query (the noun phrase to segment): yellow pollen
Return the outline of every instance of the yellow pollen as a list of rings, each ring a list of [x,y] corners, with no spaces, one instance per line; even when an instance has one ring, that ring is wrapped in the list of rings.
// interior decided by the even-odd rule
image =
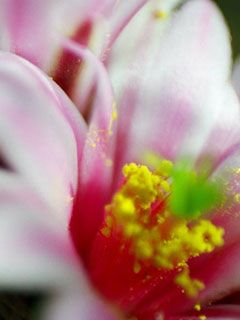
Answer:
[[[197,304],[195,304],[194,308],[196,311],[200,311],[201,310],[201,306],[198,302]]]
[[[141,265],[140,264],[136,262],[134,265],[133,270],[135,274],[136,272],[136,274],[140,272],[141,270]]]
[[[199,315],[198,319],[199,317],[199,320],[206,320],[207,319],[206,315]]]
[[[157,174],[164,177],[169,177],[171,174],[173,168],[173,164],[171,161],[164,159],[160,159],[156,154],[152,153],[147,153],[144,158],[147,163],[156,170]]]
[[[111,230],[110,229],[105,227],[106,228],[102,228],[101,230],[102,234],[106,237],[109,237],[111,233]]]
[[[236,174],[240,174],[240,168],[235,168],[234,170]]]
[[[161,10],[156,10],[153,12],[154,18],[159,19],[166,19],[168,16],[168,12]]]
[[[112,113],[112,119],[114,122],[117,118],[118,117],[117,112],[115,109]]]
[[[148,241],[144,239],[138,239],[138,241],[136,243],[136,248],[137,258],[140,260],[150,259],[153,255],[154,253],[152,244]]]
[[[190,297],[196,297],[199,292],[204,289],[204,283],[197,279],[191,278],[188,263],[189,259],[210,252],[223,245],[223,241],[224,230],[220,227],[215,226],[211,221],[201,218],[196,219],[190,222],[184,218],[180,218],[173,215],[168,205],[168,198],[172,191],[171,174],[173,164],[167,160],[154,159],[155,163],[155,171],[150,171],[148,167],[144,165],[138,165],[134,163],[126,164],[123,169],[124,182],[112,198],[112,202],[105,208],[106,213],[105,222],[101,232],[105,237],[109,237],[112,233],[116,232],[121,235],[121,238],[129,243],[131,252],[134,256],[136,261],[133,267],[133,272],[138,273],[144,265],[150,265],[163,270],[171,270],[175,269],[180,270],[175,279],[175,283],[182,288],[186,295]]]
[[[127,181],[123,188],[122,193],[127,195],[131,197],[144,209],[148,209],[155,200],[158,193],[158,187],[160,183],[160,177],[151,173],[146,166],[138,166],[134,163],[128,164],[130,165],[125,165],[123,169],[123,173]]]
[[[193,298],[197,296],[200,290],[203,290],[205,286],[204,286],[203,282],[202,282],[197,279],[192,279],[189,274],[189,271],[187,270],[183,270],[180,274],[176,276],[175,280],[176,284],[180,286],[188,296]]]
[[[238,193],[237,193],[234,195],[234,199],[236,203],[240,203],[240,194]]]
[[[116,103],[114,100],[112,104],[112,109],[111,118],[109,124],[109,128],[107,133],[111,136],[112,134],[112,130],[114,122],[117,120],[118,116],[117,110]]]

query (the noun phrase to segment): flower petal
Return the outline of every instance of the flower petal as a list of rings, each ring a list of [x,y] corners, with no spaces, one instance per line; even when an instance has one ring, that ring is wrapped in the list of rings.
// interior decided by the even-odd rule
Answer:
[[[59,13],[59,10],[54,10],[56,9],[53,1],[45,1],[37,2],[30,0],[25,0],[20,2],[13,0],[8,1],[1,1],[1,7],[2,17],[4,22],[2,27],[7,41],[5,41],[1,47],[2,50],[8,50],[20,55],[35,64],[41,67],[45,66],[49,58],[52,55],[55,48],[55,41],[52,42],[53,38],[53,26],[56,21],[56,17]]]
[[[102,301],[95,294],[83,281],[78,289],[66,290],[61,294],[61,293],[53,299],[43,315],[43,320],[63,320],[67,319],[76,320],[82,319],[87,320],[113,320],[122,319],[117,313],[112,310]]]
[[[239,257],[240,251],[240,245],[239,241],[237,241],[230,245],[226,245],[216,252],[212,254],[202,258],[198,259],[193,263],[191,268],[193,277],[197,277],[203,281],[206,287],[200,294],[198,298],[202,303],[204,305],[208,303],[209,301],[213,302],[225,297],[230,294],[239,289],[240,285],[239,271],[240,261]]]
[[[61,48],[60,40],[61,36],[75,37],[87,20],[91,22],[92,27],[94,27],[92,34],[99,33],[97,29],[102,29],[106,31],[104,36],[99,38],[101,49],[107,43],[109,43],[108,39],[110,34],[115,38],[135,13],[147,0],[134,0],[132,4],[125,4],[124,1],[108,0],[97,1],[95,0],[87,1],[75,0],[58,2],[53,0],[45,0],[38,2],[31,0],[18,1],[14,0],[2,0],[0,5],[1,19],[0,31],[1,29],[0,42],[1,49],[13,52],[23,57],[46,71],[51,71],[54,60],[57,56],[58,52]],[[105,29],[105,22],[108,22],[108,30]],[[77,37],[76,40],[82,43],[81,38]],[[96,48],[96,43],[92,45]]]
[[[111,46],[125,26],[126,26],[131,19],[147,2],[147,0],[134,0],[130,2],[120,1],[116,1],[116,3],[112,11],[113,11],[109,19],[109,25],[110,35],[109,39],[108,46]]]
[[[201,319],[216,320],[238,320],[240,316],[240,309],[239,305],[218,305],[214,306],[202,309],[200,311],[196,312],[193,314],[185,315],[185,314],[177,316],[172,317],[172,316],[166,318],[166,320],[197,320]]]
[[[45,0],[37,2],[33,0],[24,0],[20,2],[15,0],[2,0],[0,7],[0,11],[2,14],[3,22],[1,26],[1,49],[13,52],[25,58],[45,70],[49,71],[52,67],[53,61],[59,49],[59,36],[67,35],[71,36],[84,21],[87,16],[93,16],[101,12],[106,5],[106,1],[81,1],[75,0],[58,2],[53,0]]]
[[[183,154],[195,157],[205,150],[208,143],[212,146],[206,152],[212,152],[212,156],[217,157],[233,143],[238,139],[239,129],[239,106],[234,92],[227,82],[229,75],[231,58],[229,36],[228,32],[222,17],[214,4],[206,0],[195,0],[187,3],[174,17],[168,30],[166,30],[153,55],[146,48],[148,43],[147,38],[142,43],[144,50],[136,52],[136,59],[125,71],[125,79],[127,91],[124,95],[119,107],[119,141],[123,146],[120,153],[126,152],[125,162],[130,160],[143,159],[146,152],[153,150],[168,158],[175,158],[179,155]],[[218,151],[212,149],[214,138],[220,131],[221,135],[219,145],[224,144]],[[132,120],[126,123],[126,111]]]
[[[108,76],[104,67],[94,56],[90,51],[71,41],[67,41],[66,46],[93,66],[93,70],[95,82],[94,100],[92,104],[92,109],[89,116],[89,128],[83,152],[83,158],[80,170],[81,174],[79,188],[79,193],[76,200],[71,224],[74,240],[78,247],[84,247],[87,251],[86,242],[93,237],[103,218],[103,208],[105,203],[111,192],[112,172],[112,159],[114,144],[113,124],[114,116],[114,111],[112,91]],[[79,236],[79,230],[81,230],[81,236]]]
[[[135,0],[130,2],[119,1],[113,9],[112,15],[109,18],[109,24],[110,34],[108,46],[112,46],[114,42],[114,60],[116,59],[116,55],[120,55],[120,59],[117,57],[118,60],[126,60],[125,52],[131,50],[142,40],[144,41],[144,36],[153,31],[151,25],[164,25],[173,8],[185,0],[163,0],[158,3],[154,1]],[[145,49],[149,50],[149,37]],[[154,16],[159,14],[158,20],[154,18]],[[160,19],[161,13],[162,15],[162,19]]]
[[[1,228],[0,237],[0,289],[23,289],[46,289],[61,288],[66,285],[69,286],[78,280],[80,267],[74,252],[67,232],[63,233],[61,228],[51,218],[52,213],[50,208],[36,195],[29,184],[16,174],[0,171],[0,224]]]
[[[152,315],[161,312],[165,315],[167,319],[180,314],[187,314],[190,312],[194,311],[194,305],[199,302],[201,302],[202,308],[207,307],[209,303],[213,303],[239,289],[240,285],[239,271],[240,261],[239,257],[240,251],[239,241],[227,246],[225,246],[213,253],[198,257],[189,262],[190,268],[190,274],[193,279],[198,279],[204,283],[205,289],[195,298],[191,299],[183,292],[182,288],[176,286],[173,281],[173,276],[171,273],[164,279],[156,279],[156,281],[152,283],[153,287],[148,296],[136,306],[137,315],[141,318],[148,319]],[[171,302],[174,301],[174,308]]]
[[[52,208],[58,212],[58,220],[65,224],[65,228],[69,217],[69,211],[72,205],[72,197],[76,194],[78,176],[77,159],[77,142],[79,148],[85,137],[80,136],[76,143],[76,133],[84,135],[85,128],[79,119],[78,123],[82,125],[77,133],[73,131],[69,123],[66,113],[70,114],[72,106],[68,103],[64,104],[58,97],[51,82],[35,67],[26,61],[11,54],[5,53],[0,53],[0,87],[1,91],[0,100],[0,109],[1,113],[0,124],[0,139],[1,151],[13,169],[25,177]]]

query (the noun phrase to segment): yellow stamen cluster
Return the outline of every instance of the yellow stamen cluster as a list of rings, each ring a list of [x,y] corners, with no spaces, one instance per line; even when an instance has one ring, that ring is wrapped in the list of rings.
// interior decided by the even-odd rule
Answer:
[[[204,289],[204,287],[205,287],[203,283],[197,279],[192,279],[189,274],[189,270],[185,269],[184,270],[180,272],[181,273],[177,275],[175,279],[176,284],[178,284],[184,291],[189,297],[196,297],[199,291]]]
[[[127,241],[131,243],[131,249],[136,259],[136,263],[134,267],[134,272],[138,273],[143,265],[153,265],[164,270],[172,270],[176,268],[180,272],[175,279],[176,284],[180,286],[188,296],[193,297],[197,295],[199,291],[203,289],[204,285],[200,280],[190,278],[189,269],[187,262],[189,258],[198,256],[204,253],[212,252],[217,247],[223,245],[223,229],[214,225],[208,220],[204,219],[200,219],[190,222],[183,218],[179,218],[171,214],[166,201],[171,193],[171,172],[173,164],[169,161],[163,159],[159,164],[155,172],[151,172],[147,166],[133,164],[135,163],[128,164],[123,167],[124,182],[120,189],[114,196],[111,203],[106,208],[106,215],[104,228],[102,230],[102,234],[108,238],[112,232],[120,232]]]
[[[158,244],[157,253],[155,258],[155,262],[158,267],[162,267],[168,269],[173,269],[177,265],[181,266],[183,262],[187,260],[191,257],[195,257],[201,254],[213,251],[217,246],[221,246],[223,243],[223,229],[215,226],[208,220],[201,219],[192,226],[188,226],[185,220],[180,221],[176,222],[176,226],[172,225],[170,231],[169,237],[164,239]]]

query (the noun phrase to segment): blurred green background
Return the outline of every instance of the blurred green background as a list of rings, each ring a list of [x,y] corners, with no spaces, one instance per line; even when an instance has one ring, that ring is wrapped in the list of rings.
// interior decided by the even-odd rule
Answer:
[[[240,0],[215,0],[215,1],[221,9],[226,19],[231,31],[232,38],[233,56],[235,57],[239,55],[240,55]]]

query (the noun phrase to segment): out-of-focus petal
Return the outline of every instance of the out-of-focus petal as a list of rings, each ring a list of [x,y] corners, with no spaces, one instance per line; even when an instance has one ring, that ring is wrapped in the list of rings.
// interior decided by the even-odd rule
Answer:
[[[1,32],[0,37],[0,49],[13,52],[21,56],[47,71],[51,71],[54,62],[61,50],[60,38],[63,36],[71,38],[81,43],[84,38],[79,33],[87,20],[91,26],[90,33],[85,45],[92,47],[98,53],[109,44],[110,35],[115,38],[131,18],[144,4],[147,0],[134,0],[131,4],[124,1],[110,0],[97,1],[95,0],[88,1],[80,0],[61,1],[61,3],[55,0],[45,0],[37,2],[33,0],[22,0],[21,2],[14,0],[1,0],[0,5],[1,19],[0,28]],[[92,35],[95,43],[89,41]],[[97,33],[99,37],[96,39]],[[104,29],[104,34],[101,33]]]
[[[20,55],[32,62],[40,66],[44,65],[47,58],[52,54],[53,42],[51,47],[51,36],[45,36],[50,34],[52,32],[46,29],[50,26],[50,22],[54,12],[53,1],[43,1],[39,2],[28,0],[19,1],[11,0],[9,1],[1,0],[1,10],[4,23],[2,26],[5,37],[9,41],[2,43],[1,50],[8,50]]]
[[[240,132],[239,120],[240,118],[240,105],[236,93],[231,85],[227,81],[214,92],[212,92],[212,98],[205,102],[207,107],[205,117],[210,119],[204,121],[199,128],[194,125],[192,132],[193,134],[191,138],[187,136],[186,144],[183,148],[182,152],[190,150],[194,150],[196,155],[199,150],[202,155],[209,155],[217,165],[223,161],[226,154],[231,154],[232,150],[239,144]],[[213,106],[217,106],[214,110]],[[211,113],[212,117],[208,117]]]
[[[67,109],[72,107],[70,103],[65,105],[58,97],[51,82],[35,67],[28,62],[11,54],[5,53],[1,53],[0,58],[0,77],[1,99],[0,109],[1,113],[0,124],[0,141],[1,151],[5,158],[13,169],[18,172],[31,182],[33,187],[47,202],[52,208],[58,212],[58,220],[67,225],[72,204],[72,197],[74,197],[77,188],[78,170],[77,162],[78,150],[83,144],[85,130],[83,122],[77,121],[81,126],[78,130],[74,132],[67,120],[66,113],[70,113]],[[80,136],[78,140],[76,138],[76,133]]]
[[[82,281],[81,287],[77,289],[67,290],[57,296],[51,301],[48,307],[45,311],[43,315],[43,320],[63,320],[67,319],[76,320],[82,319],[87,320],[118,320],[123,319],[106,304]]]
[[[112,160],[114,145],[113,123],[114,121],[114,109],[112,91],[109,79],[105,69],[101,62],[97,60],[91,52],[77,44],[70,41],[66,41],[65,45],[92,66],[92,70],[95,81],[95,85],[93,99],[89,116],[89,128],[83,152],[83,157],[80,169],[80,177],[79,192],[75,204],[73,214],[73,218],[71,223],[72,233],[76,244],[81,247],[93,237],[102,220],[103,214],[103,207],[110,194],[112,178]],[[81,229],[81,235],[78,234]]]
[[[141,102],[139,96],[141,91],[145,92],[145,88],[142,84],[142,80],[145,76],[145,69],[148,69],[149,57],[155,61],[155,57],[159,50],[159,46],[163,34],[169,24],[173,8],[168,2],[161,2],[149,1],[133,18],[121,33],[114,45],[110,54],[110,58],[108,62],[108,67],[113,85],[114,93],[117,105],[118,113],[118,139],[115,160],[115,178],[121,170],[122,164],[126,161],[131,161],[132,159],[128,152],[132,146],[129,140],[132,135],[131,128],[135,121],[135,111]],[[127,150],[127,156],[124,155]],[[161,17],[156,15],[164,15]]]
[[[113,54],[110,50],[111,60],[113,60],[113,66],[111,62],[111,73],[116,73],[113,75],[120,79],[121,77],[122,84],[124,87],[126,78],[124,74],[126,73],[126,66],[130,64],[136,55],[136,53],[139,49],[148,51],[153,55],[154,47],[157,46],[153,44],[154,40],[158,44],[162,31],[167,24],[172,12],[176,5],[182,2],[182,0],[167,0],[156,2],[158,1],[132,1],[131,4],[128,2],[119,1],[117,5],[114,8],[113,13],[109,20],[110,24],[110,36],[108,45],[111,45],[114,41]],[[122,23],[125,21],[129,22],[126,24]],[[107,60],[104,56],[103,60]],[[105,54],[108,56],[109,52]],[[125,67],[121,70],[123,65]],[[115,24],[118,28],[114,27]],[[143,42],[144,43],[144,50],[143,48]],[[123,31],[123,25],[125,28]]]
[[[59,35],[72,36],[87,17],[96,15],[100,13],[106,5],[106,1],[81,1],[75,0],[58,2],[54,0],[46,0],[40,1],[28,0],[24,0],[20,2],[15,0],[2,0],[0,4],[0,10],[2,14],[3,22],[1,26],[1,49],[5,50],[9,50],[25,58],[45,70],[49,70],[53,61],[54,56],[59,49]]]
[[[52,80],[52,85],[53,87],[59,103],[58,106],[60,110],[63,114],[68,123],[72,129],[75,139],[76,143],[77,151],[78,169],[80,167],[80,163],[82,159],[83,147],[85,141],[87,130],[87,125],[80,114],[79,113],[78,109],[76,107],[70,99],[60,87],[53,81]]]
[[[143,7],[147,0],[135,0],[130,2],[112,0],[110,1],[102,1],[93,6],[93,10],[80,21],[78,26],[70,38],[72,40],[84,47],[89,48],[102,61],[107,64],[109,54],[116,39],[132,18]],[[89,84],[88,79],[92,77],[91,68],[86,63],[86,59],[80,56],[67,48],[61,40],[58,34],[59,42],[59,52],[54,67],[51,71],[51,75],[55,81],[56,81],[78,106],[81,112],[86,110],[86,98],[89,98],[89,92],[92,88]],[[66,34],[63,38],[69,38]]]
[[[239,119],[239,106],[234,92],[227,84],[230,69],[231,55],[229,36],[226,26],[221,15],[213,3],[206,0],[193,0],[183,6],[173,19],[169,28],[159,40],[159,45],[152,56],[150,51],[144,49],[148,45],[147,38],[142,43],[144,50],[137,51],[135,61],[129,66],[125,73],[126,89],[119,103],[119,142],[123,146],[119,152],[122,156],[126,151],[125,162],[134,159],[142,159],[145,152],[153,150],[166,157],[173,158],[182,153],[197,156],[202,150],[206,148],[205,143],[220,131],[222,148],[218,153],[223,152],[223,148],[227,149],[234,141]],[[132,121],[126,122],[126,113]],[[229,137],[229,128],[232,129]],[[147,37],[151,39],[151,34]],[[115,158],[119,159],[119,155]]]
[[[147,0],[134,0],[130,2],[122,1],[116,1],[116,3],[112,10],[112,13],[109,18],[109,34],[110,32],[108,44],[109,45],[111,46],[125,26],[126,26],[131,19],[147,2]]]
[[[213,302],[226,296],[239,289],[240,285],[239,273],[240,261],[239,257],[240,253],[240,245],[238,240],[234,244],[226,245],[216,252],[211,255],[196,260],[193,264],[191,269],[193,276],[199,278],[204,282],[206,287],[203,291],[198,298],[204,304],[208,304],[209,301]]]
[[[160,9],[156,6],[156,2],[149,1],[133,18],[119,36],[112,49],[110,52],[110,58],[109,69],[117,99],[124,93],[122,91],[129,87],[133,89],[137,86],[130,82],[132,80],[140,80],[137,78],[142,77],[140,73],[146,66],[141,64],[139,60],[143,56],[145,51],[146,56],[151,55],[153,58],[157,47],[158,50],[161,35],[163,30],[165,29],[169,22],[168,18],[161,19],[154,16]]]
[[[16,174],[0,171],[0,223],[1,227],[0,238],[0,285],[1,289],[26,289],[31,290],[61,288],[65,286],[70,286],[78,281],[80,271],[80,266],[73,250],[68,233],[61,228],[52,217],[54,215],[51,210],[34,192],[29,184]]]

